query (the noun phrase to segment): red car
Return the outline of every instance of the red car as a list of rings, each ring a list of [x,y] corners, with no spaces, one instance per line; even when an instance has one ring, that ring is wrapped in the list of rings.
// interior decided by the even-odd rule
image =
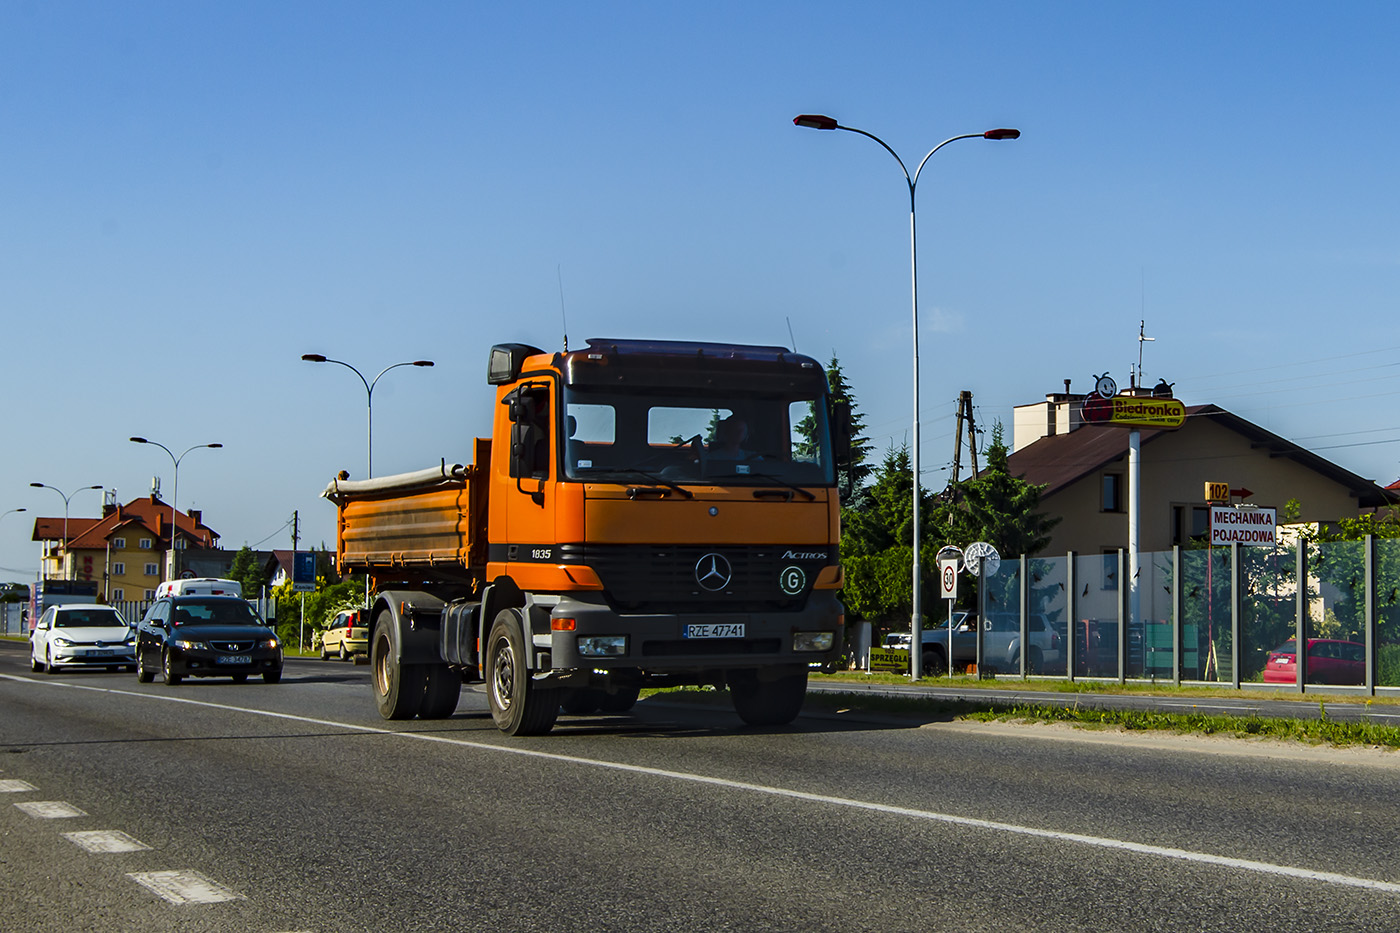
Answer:
[[[1365,645],[1356,642],[1331,639],[1307,639],[1306,684],[1360,685],[1365,682]],[[1291,639],[1269,653],[1263,674],[1264,683],[1296,684],[1296,640]]]

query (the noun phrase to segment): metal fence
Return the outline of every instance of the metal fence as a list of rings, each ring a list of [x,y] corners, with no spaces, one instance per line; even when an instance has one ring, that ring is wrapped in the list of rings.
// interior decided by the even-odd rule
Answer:
[[[1119,681],[1162,681],[1187,685],[1275,686],[1280,689],[1378,693],[1400,688],[1400,540],[1367,538],[1363,541],[1259,548],[1234,545],[1203,550],[1174,550],[1141,554],[1135,587],[1130,584],[1125,552],[1003,561],[999,573],[987,579],[982,668],[1005,673]],[[1282,649],[1293,656],[1290,672],[1280,672],[1277,660],[1266,678],[1266,665]]]

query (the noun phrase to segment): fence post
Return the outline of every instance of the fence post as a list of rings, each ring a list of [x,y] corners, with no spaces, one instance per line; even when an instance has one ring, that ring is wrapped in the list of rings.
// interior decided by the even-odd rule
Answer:
[[[1076,620],[1078,600],[1075,569],[1076,565],[1076,552],[1071,550],[1067,552],[1066,581],[1067,604],[1066,675],[1072,683],[1075,678],[1077,624]]]
[[[1243,606],[1242,546],[1238,541],[1230,544],[1231,567],[1230,572],[1231,600],[1231,680],[1235,689],[1241,688],[1240,669],[1241,637]]]
[[[1020,675],[1024,678],[1029,671],[1028,658],[1030,648],[1029,633],[1029,556],[1022,554],[1019,559],[1019,601],[1020,609],[1019,614],[1020,636]],[[1044,662],[1042,657],[1042,667]]]
[[[1182,581],[1182,547],[1174,544],[1172,552],[1172,599],[1173,655],[1173,685],[1179,687],[1181,683],[1181,674],[1184,649],[1184,589]],[[1199,638],[1196,652],[1199,659]]]
[[[1300,536],[1297,541],[1295,567],[1296,581],[1295,620],[1295,691],[1303,694],[1306,690],[1307,642],[1307,574],[1306,541]]]
[[[1365,673],[1365,687],[1368,694],[1374,696],[1376,692],[1377,670],[1377,614],[1376,609],[1377,581],[1376,576],[1377,564],[1376,543],[1373,535],[1365,535],[1364,540],[1364,584],[1365,588],[1364,615]]]
[[[1127,649],[1128,631],[1131,623],[1130,614],[1130,593],[1132,581],[1128,580],[1128,556],[1125,550],[1120,548],[1117,552],[1118,596],[1118,637],[1117,654],[1118,678],[1120,685],[1126,683],[1128,655]],[[1143,650],[1145,663],[1146,655],[1146,646],[1144,641]]]

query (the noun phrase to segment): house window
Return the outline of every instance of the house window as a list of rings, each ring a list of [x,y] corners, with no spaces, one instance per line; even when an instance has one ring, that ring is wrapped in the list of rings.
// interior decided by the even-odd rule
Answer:
[[[1107,512],[1121,512],[1123,508],[1122,499],[1122,474],[1111,474],[1105,473],[1102,477],[1101,510]]]
[[[1195,506],[1173,505],[1172,510],[1172,544],[1177,545],[1185,545],[1191,541],[1204,539],[1209,534],[1209,508],[1204,506]]]
[[[159,566],[155,563],[145,563],[145,575],[150,576],[157,576],[159,573]]]
[[[152,538],[141,538],[139,541],[139,549],[152,549]]]
[[[144,599],[148,601],[155,599],[155,591],[148,589],[144,591]]]
[[[111,547],[114,549],[121,550],[127,548],[126,539],[121,537],[113,538],[111,542]]]
[[[114,588],[111,592],[111,601],[116,602],[120,602],[124,601],[124,590],[120,588]]]
[[[126,574],[124,562],[114,562],[112,565],[112,575],[120,577]]]

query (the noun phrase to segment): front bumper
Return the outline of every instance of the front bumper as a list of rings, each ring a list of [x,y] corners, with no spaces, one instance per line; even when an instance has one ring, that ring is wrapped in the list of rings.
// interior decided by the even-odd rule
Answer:
[[[547,638],[551,668],[560,670],[629,668],[658,673],[800,665],[836,661],[843,648],[844,610],[832,591],[814,591],[799,612],[650,614],[625,615],[615,612],[599,597],[572,595],[563,597],[550,613],[552,632],[536,638],[536,648],[543,648]],[[743,637],[686,638],[684,628],[699,625],[727,626],[743,624]],[[584,654],[579,651],[580,641],[600,637],[622,638],[620,653]],[[800,633],[831,632],[831,647],[825,651],[794,650]],[[571,626],[561,631],[561,620],[572,620]]]
[[[170,666],[173,673],[191,676],[227,676],[235,674],[258,674],[279,671],[283,668],[283,654],[280,648],[275,650],[263,649],[235,654],[209,650],[169,648]]]
[[[65,666],[84,666],[130,665],[135,663],[135,650],[133,645],[104,646],[100,648],[76,645],[67,647],[54,646],[51,650],[53,664]]]

